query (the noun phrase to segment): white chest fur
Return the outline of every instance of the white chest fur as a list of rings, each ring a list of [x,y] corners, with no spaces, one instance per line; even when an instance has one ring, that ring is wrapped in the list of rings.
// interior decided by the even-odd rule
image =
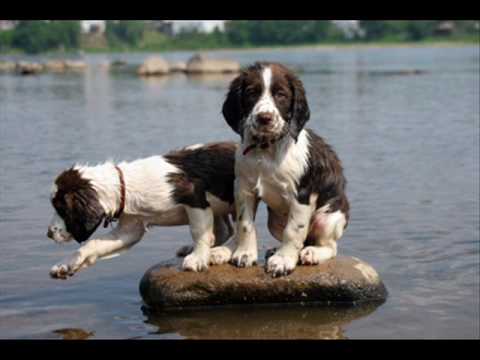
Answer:
[[[242,181],[249,190],[254,192],[274,210],[277,212],[287,212],[293,197],[297,196],[297,187],[298,183],[308,166],[308,148],[309,140],[307,131],[302,131],[299,135],[298,140],[296,143],[289,137],[285,137],[283,140],[264,150],[258,148],[254,150],[246,155],[241,154],[245,147],[237,152],[236,165],[236,175],[241,177]]]

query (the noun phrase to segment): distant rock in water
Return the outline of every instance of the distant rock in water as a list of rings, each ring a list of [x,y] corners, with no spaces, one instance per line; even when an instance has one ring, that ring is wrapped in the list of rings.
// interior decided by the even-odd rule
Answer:
[[[66,70],[66,65],[64,61],[60,60],[50,60],[52,61],[47,61],[45,64],[45,68],[47,71],[58,72],[62,72]]]
[[[185,62],[183,62],[177,61],[179,62],[174,62],[170,63],[169,68],[170,66],[170,72],[186,72],[187,66]]]
[[[209,59],[204,56],[200,54],[195,54],[187,63],[186,68],[186,72],[194,74],[203,73],[235,73],[240,71],[240,65],[238,62],[230,60],[213,59]]]
[[[15,71],[16,66],[14,62],[4,61],[0,61],[0,72],[11,72]]]
[[[41,73],[44,69],[44,67],[42,64],[34,62],[21,61],[17,63],[16,62],[16,67],[15,69],[18,74],[25,75],[32,75]]]
[[[151,57],[146,59],[144,63],[139,67],[137,73],[142,76],[165,75],[169,73],[170,69],[169,65],[167,61],[160,57]]]
[[[149,269],[142,278],[140,285],[140,292],[146,305],[153,309],[240,304],[291,303],[302,303],[349,304],[383,302],[387,296],[387,291],[377,272],[368,264],[356,258],[340,256],[322,264],[314,266],[297,266],[293,273],[285,277],[273,278],[260,265],[248,268],[238,268],[228,264],[215,266],[211,266],[207,271],[199,273],[180,271],[180,263],[178,259],[157,265]]]
[[[72,70],[79,71],[85,70],[88,66],[84,61],[77,60],[75,61],[71,60],[67,60],[66,62],[65,60],[65,65],[68,70]]]

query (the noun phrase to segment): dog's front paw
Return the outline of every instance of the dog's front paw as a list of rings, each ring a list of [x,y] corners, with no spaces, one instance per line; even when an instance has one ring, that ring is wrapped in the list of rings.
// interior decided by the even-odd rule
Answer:
[[[257,260],[258,256],[257,251],[245,250],[241,250],[237,249],[233,254],[230,262],[234,265],[238,267],[249,267],[257,264]]]
[[[275,254],[268,258],[266,269],[267,273],[270,273],[274,277],[284,276],[292,273],[295,268],[297,261],[291,257],[286,256],[277,254]]]
[[[199,272],[208,269],[209,256],[199,256],[201,255],[194,253],[192,253],[185,257],[182,265],[182,269],[185,271],[190,271]]]
[[[268,249],[265,253],[265,259],[266,261],[272,256],[276,253],[277,249],[278,248],[272,248]]]
[[[217,247],[211,248],[210,253],[210,264],[213,265],[218,265],[222,264],[227,263],[229,262],[232,256],[232,252],[228,247],[224,246],[219,246]]]
[[[68,264],[56,264],[51,268],[49,273],[52,278],[56,279],[60,279],[64,280],[71,276],[73,276],[75,272],[73,270]]]

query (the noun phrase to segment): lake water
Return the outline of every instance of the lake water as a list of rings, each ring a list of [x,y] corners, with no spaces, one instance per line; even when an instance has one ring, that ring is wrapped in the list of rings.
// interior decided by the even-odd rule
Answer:
[[[191,243],[188,227],[153,228],[139,244],[118,258],[102,261],[65,282],[48,278],[50,267],[78,248],[76,244],[58,245],[45,236],[52,209],[48,197],[55,175],[75,162],[98,163],[107,159],[130,160],[164,152],[184,145],[237,138],[221,117],[221,107],[231,76],[188,77],[182,74],[161,78],[142,79],[129,72],[108,71],[100,65],[106,60],[122,60],[139,65],[148,54],[85,55],[90,70],[77,74],[46,74],[28,77],[0,74],[0,338],[374,338],[479,338],[480,237],[479,232],[479,118],[480,50],[476,46],[459,48],[301,49],[208,52],[209,57],[237,59],[243,66],[260,59],[281,62],[297,70],[306,88],[312,115],[308,125],[332,144],[345,164],[352,219],[339,245],[339,253],[361,258],[376,267],[389,291],[389,298],[381,307],[339,308],[239,308],[205,311],[185,311],[175,314],[149,314],[143,311],[137,284],[147,267],[172,257],[179,246]],[[276,244],[266,228],[266,208],[259,209],[257,224],[262,250]],[[187,61],[192,52],[164,53],[166,59]],[[403,75],[403,70],[423,70],[417,74]]]

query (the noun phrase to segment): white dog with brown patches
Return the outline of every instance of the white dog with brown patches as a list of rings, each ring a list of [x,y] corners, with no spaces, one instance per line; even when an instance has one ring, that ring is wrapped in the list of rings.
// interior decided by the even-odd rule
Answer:
[[[258,203],[261,199],[267,204],[269,215],[268,223],[270,231],[275,238],[281,241],[281,246],[267,259],[266,270],[274,276],[286,275],[293,271],[297,264],[314,265],[327,260],[337,255],[337,242],[348,223],[349,205],[345,192],[346,183],[340,161],[331,147],[312,131],[303,128],[309,119],[310,113],[303,86],[299,79],[284,66],[274,63],[257,63],[245,70],[232,81],[223,108],[223,114],[230,127],[241,136],[242,142],[236,153],[235,162],[235,201],[237,220],[237,245],[230,262],[240,267],[250,266],[258,262],[257,237],[254,221]]]
[[[183,260],[183,270],[200,271],[207,269],[208,265],[221,264],[229,261],[231,253],[228,248],[219,246],[229,239],[233,231],[229,217],[233,211],[234,156],[237,144],[225,142],[189,147],[160,156],[155,156],[130,162],[123,162],[116,165],[109,162],[96,166],[74,166],[58,175],[52,190],[51,199],[55,212],[46,235],[58,243],[74,240],[83,244],[75,253],[53,267],[50,272],[51,277],[64,279],[82,269],[92,265],[98,260],[113,257],[127,250],[142,239],[149,226],[161,226],[189,225],[194,243],[193,251]],[[119,223],[106,235],[88,239],[103,221],[105,225],[117,219]]]

